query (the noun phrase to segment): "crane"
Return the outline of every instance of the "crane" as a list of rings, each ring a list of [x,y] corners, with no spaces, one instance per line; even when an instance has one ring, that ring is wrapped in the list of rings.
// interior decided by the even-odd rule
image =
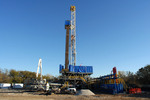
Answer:
[[[36,78],[38,78],[39,70],[39,66],[40,68],[40,81],[42,81],[42,59],[40,57],[38,64],[37,73],[36,74]]]
[[[49,89],[49,85],[50,84],[46,83],[46,79],[43,79],[42,76],[42,60],[40,57],[38,64],[38,66],[36,75],[36,79],[31,79],[31,80],[26,82],[25,85],[26,90],[27,89],[34,90],[41,90],[48,91]],[[39,68],[40,70],[40,80],[38,80],[39,72]]]

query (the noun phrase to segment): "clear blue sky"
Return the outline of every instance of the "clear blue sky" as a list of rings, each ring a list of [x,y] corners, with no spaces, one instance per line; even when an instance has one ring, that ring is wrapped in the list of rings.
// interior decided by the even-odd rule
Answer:
[[[39,58],[42,58],[43,62],[43,74],[59,75],[59,64],[64,64],[65,60],[65,31],[64,24],[65,20],[70,19],[70,5],[76,5],[77,29],[77,64],[88,65],[92,65],[94,70],[94,77],[102,75],[109,74],[113,67],[116,66],[118,70],[123,71],[127,71],[136,72],[140,68],[145,66],[150,63],[150,0],[0,0],[0,69],[6,69],[27,70],[36,72]]]

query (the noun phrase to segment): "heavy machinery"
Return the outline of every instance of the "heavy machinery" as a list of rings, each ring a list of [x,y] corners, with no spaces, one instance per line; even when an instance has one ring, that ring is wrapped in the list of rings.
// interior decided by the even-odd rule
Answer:
[[[26,80],[27,81],[23,84],[25,84],[25,88],[31,90],[35,90],[39,91],[40,90],[45,91],[49,91],[49,85],[50,84],[46,83],[46,79],[43,79],[42,76],[42,60],[40,57],[38,64],[37,72],[36,75],[36,79],[32,79]],[[39,75],[39,67],[40,69],[40,79],[38,79]]]
[[[114,94],[121,93],[123,93],[124,88],[126,90],[127,89],[127,85],[125,84],[124,80],[118,77],[116,68],[115,66],[111,72],[111,74],[102,76],[98,78],[97,79],[99,83],[99,90],[102,92]]]
[[[39,71],[39,67],[40,69],[40,81],[42,84],[42,59],[40,57],[38,64],[37,72],[36,75],[36,79],[38,79]]]
[[[111,72],[111,74],[102,76],[98,78],[95,79],[98,80],[94,83],[98,83],[97,86],[94,87],[100,90],[99,91],[107,93],[114,94],[123,93],[125,91],[127,93],[133,94],[136,93],[141,93],[141,88],[139,88],[129,87],[125,82],[120,76],[121,75],[117,74],[117,70],[115,66]]]
[[[60,67],[59,71],[61,74],[60,81],[61,79],[61,86],[54,84],[56,85],[51,85],[50,83],[51,88],[51,92],[58,93],[64,93],[62,92],[71,93],[76,93],[76,88],[87,88],[89,83],[89,74],[90,76],[93,72],[93,67],[91,66],[76,66],[76,8],[75,6],[71,6],[70,8],[71,14],[71,20],[67,20],[65,21],[66,37],[65,57],[65,69],[63,65],[60,65]],[[42,59],[39,59],[38,67],[36,75],[36,80],[34,80],[33,84],[29,86],[32,87],[33,85],[34,89],[44,89],[45,84],[46,80],[42,79]],[[38,75],[38,73],[40,67],[40,80],[38,80],[39,73]],[[70,56],[70,61],[69,59]]]
[[[62,89],[67,87],[69,86],[65,84],[69,84],[73,85],[73,87],[77,88],[81,87],[79,88],[85,88],[87,87],[89,82],[88,83],[89,74],[90,76],[93,72],[93,67],[91,66],[76,66],[76,8],[75,6],[71,6],[70,8],[71,14],[71,20],[66,20],[65,22],[66,36],[66,40],[65,57],[65,69],[63,65],[60,65],[59,70],[60,74],[61,72],[61,76],[60,80],[61,79],[63,84]],[[70,61],[69,59],[70,56]],[[70,50],[70,52],[68,51]],[[70,46],[70,49],[69,48]]]

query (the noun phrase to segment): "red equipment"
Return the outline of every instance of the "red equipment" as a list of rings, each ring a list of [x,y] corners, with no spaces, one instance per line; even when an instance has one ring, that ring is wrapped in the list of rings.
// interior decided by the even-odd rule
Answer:
[[[113,74],[117,74],[117,71],[115,66],[113,69]]]
[[[132,88],[130,89],[129,90],[129,94],[141,93],[141,88]]]

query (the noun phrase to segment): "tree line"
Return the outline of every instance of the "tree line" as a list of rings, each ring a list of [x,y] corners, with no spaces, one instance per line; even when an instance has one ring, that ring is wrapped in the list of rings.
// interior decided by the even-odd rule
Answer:
[[[142,85],[140,84],[145,85],[150,85],[150,65],[147,65],[147,66],[140,68],[135,74],[132,72],[128,71],[124,72],[126,71],[119,71],[120,77],[123,78],[126,83],[127,84],[131,84]]]
[[[119,74],[121,78],[123,78],[127,85],[128,84],[135,84],[139,85],[141,84],[145,84],[149,85],[150,83],[150,65],[147,65],[147,66],[140,68],[135,74],[132,72],[128,71],[124,72],[126,71],[119,71]],[[35,72],[25,71],[17,71],[13,69],[12,68],[9,72],[7,69],[1,70],[0,68],[0,83],[23,83],[26,81],[24,80],[30,79],[34,79],[32,80],[36,79],[36,74]],[[55,77],[51,75],[47,74],[48,75],[43,75],[43,79],[47,79],[45,80],[50,81],[56,82],[59,81],[59,76],[57,77]],[[39,77],[38,77],[39,80],[41,78]],[[40,76],[40,74],[38,75]]]
[[[0,68],[0,83],[24,83],[25,80],[30,79],[34,79],[32,80],[36,79],[36,73],[35,72],[25,71],[17,71],[13,69],[12,68],[9,72],[7,69],[1,70]],[[51,81],[55,79],[55,77],[51,75],[48,74],[46,75],[41,76],[44,77],[42,78],[48,80],[46,81]],[[39,77],[38,77],[39,80],[41,78]],[[38,75],[40,76],[40,74]]]

